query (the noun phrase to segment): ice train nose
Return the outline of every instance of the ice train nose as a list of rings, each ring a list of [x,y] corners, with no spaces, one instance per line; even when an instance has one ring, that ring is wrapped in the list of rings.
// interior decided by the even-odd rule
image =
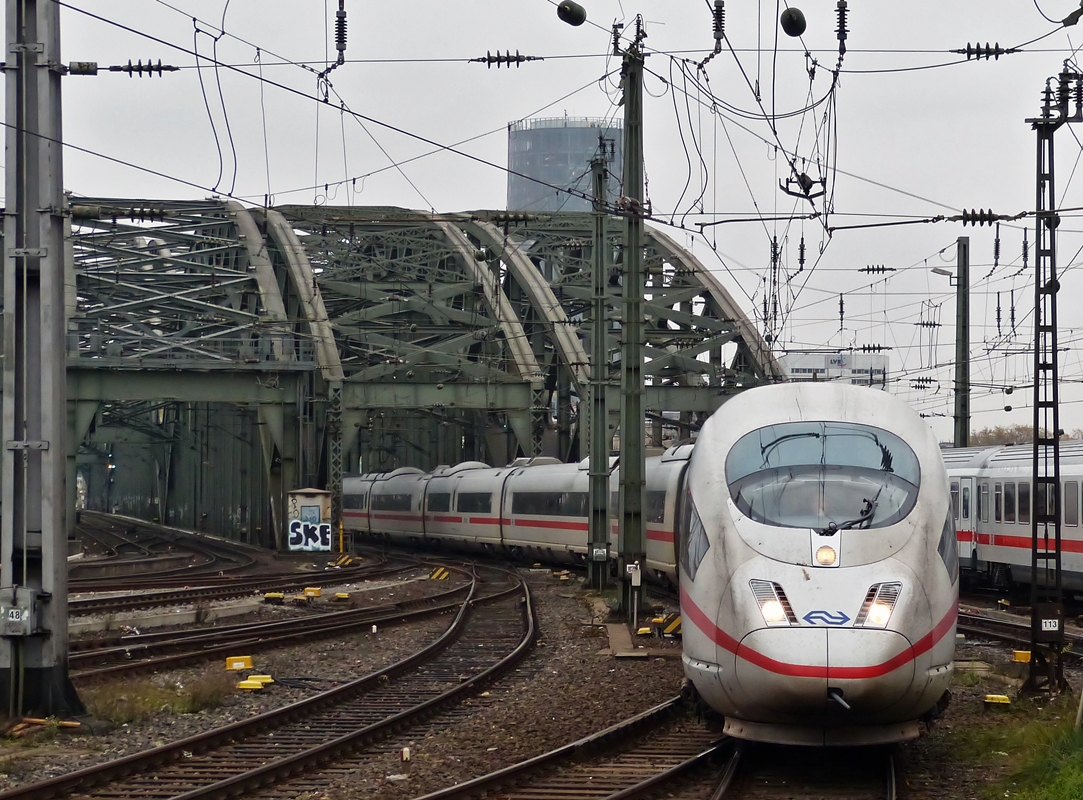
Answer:
[[[886,708],[901,698],[910,687],[914,676],[913,652],[906,638],[892,631],[845,628],[773,628],[753,631],[744,637],[737,650],[737,680],[744,688],[753,687],[755,712],[742,702],[742,712],[781,715],[791,719],[795,716],[822,716],[825,712],[858,717]]]

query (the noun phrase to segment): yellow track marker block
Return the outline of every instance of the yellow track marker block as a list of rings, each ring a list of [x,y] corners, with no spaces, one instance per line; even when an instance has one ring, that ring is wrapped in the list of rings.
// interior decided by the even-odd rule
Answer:
[[[226,658],[226,671],[232,671],[248,670],[252,669],[253,663],[251,656],[235,656]]]
[[[304,590],[304,596],[307,598],[319,598],[321,595],[321,587],[305,587]]]
[[[273,677],[269,675],[249,675],[247,679],[249,681],[257,681],[265,685],[274,683]]]
[[[284,593],[280,592],[269,592],[264,594],[264,602],[271,604],[283,604],[284,600]]]
[[[237,688],[246,691],[258,691],[263,689],[263,683],[259,681],[250,679],[241,681],[237,684]]]
[[[1031,659],[1031,651],[1013,651],[1013,661],[1017,663],[1030,663]]]
[[[985,695],[984,702],[985,707],[1007,707],[1011,702],[1009,697],[1005,695],[991,695]]]

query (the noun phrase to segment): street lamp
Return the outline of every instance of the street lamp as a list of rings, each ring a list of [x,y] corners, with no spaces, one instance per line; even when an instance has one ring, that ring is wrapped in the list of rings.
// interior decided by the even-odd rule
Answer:
[[[969,388],[970,380],[969,355],[969,237],[959,237],[957,243],[957,274],[943,267],[932,267],[932,273],[949,277],[952,286],[957,287],[955,376],[954,383],[955,394],[954,415],[954,447],[966,447],[969,443],[969,429],[970,417]]]
[[[949,277],[951,287],[957,285],[955,273],[947,269],[939,267],[934,267],[931,271],[936,274]]]

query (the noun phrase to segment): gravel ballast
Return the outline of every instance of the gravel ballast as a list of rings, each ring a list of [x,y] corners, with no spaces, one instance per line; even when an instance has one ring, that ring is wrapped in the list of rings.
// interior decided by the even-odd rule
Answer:
[[[541,632],[535,651],[515,670],[460,705],[434,716],[424,726],[385,740],[371,750],[340,761],[326,772],[307,776],[274,795],[299,800],[352,800],[356,798],[414,798],[524,760],[592,733],[676,695],[682,682],[678,640],[642,639],[653,654],[645,658],[617,659],[610,655],[598,599],[575,581],[561,581],[549,573],[531,571],[527,576],[534,598]],[[368,674],[410,654],[445,630],[451,619],[447,616],[416,623],[256,655],[256,671],[287,679],[258,694],[232,693],[221,707],[192,714],[164,713],[96,735],[61,733],[51,740],[0,744],[0,789],[25,784],[173,741],[307,697],[317,691]],[[931,736],[903,746],[899,753],[900,797],[912,800],[953,800],[976,797],[989,772],[962,763],[938,742],[951,727],[989,724],[980,696],[991,689],[955,687],[955,699]],[[364,602],[395,599],[432,588],[432,581],[375,590]],[[1003,648],[967,643],[957,657],[991,662],[1008,658]],[[197,681],[205,668],[199,667],[155,676],[162,683]],[[677,785],[670,790],[671,797],[707,797],[701,786]],[[410,748],[410,762],[401,761],[402,748]]]

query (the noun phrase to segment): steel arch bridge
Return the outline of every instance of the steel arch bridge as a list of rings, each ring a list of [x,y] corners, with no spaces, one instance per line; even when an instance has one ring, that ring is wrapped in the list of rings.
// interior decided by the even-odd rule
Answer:
[[[344,471],[433,466],[470,459],[504,464],[517,456],[552,455],[571,461],[588,452],[579,441],[589,375],[592,214],[557,214],[527,219],[490,211],[441,215],[384,207],[281,207],[256,210],[222,198],[193,201],[72,198],[67,298],[70,442],[69,479],[73,502],[77,480],[86,505],[225,533],[268,545],[283,528],[284,492],[307,485],[338,489]],[[730,394],[781,376],[769,348],[721,284],[694,256],[660,231],[648,228],[645,240],[645,398],[652,444],[685,437]],[[606,377],[611,431],[618,419],[622,255],[618,224],[612,224],[607,249],[609,276]]]

